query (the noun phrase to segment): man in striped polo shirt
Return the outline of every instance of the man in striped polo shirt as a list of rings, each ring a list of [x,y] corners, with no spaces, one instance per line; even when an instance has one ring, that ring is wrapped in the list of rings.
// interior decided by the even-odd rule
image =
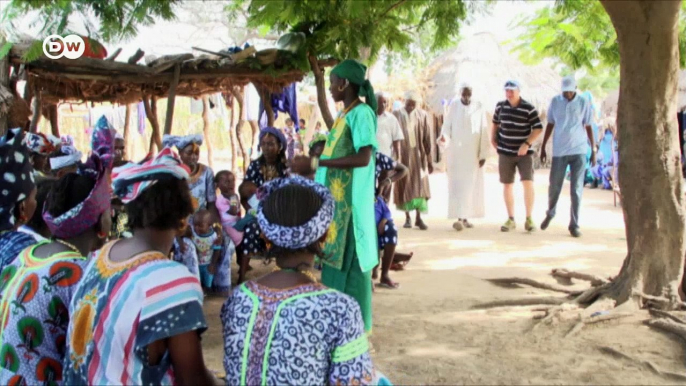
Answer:
[[[530,232],[535,230],[535,224],[532,218],[534,199],[533,177],[534,173],[532,144],[541,133],[543,127],[536,109],[533,105],[520,97],[520,83],[514,80],[508,80],[505,85],[506,100],[499,102],[496,106],[494,114],[491,140],[499,155],[499,168],[500,180],[504,187],[504,198],[508,214],[508,220],[500,229],[505,233],[516,229],[514,213],[514,190],[515,172],[518,171],[524,188],[526,215],[525,229]]]

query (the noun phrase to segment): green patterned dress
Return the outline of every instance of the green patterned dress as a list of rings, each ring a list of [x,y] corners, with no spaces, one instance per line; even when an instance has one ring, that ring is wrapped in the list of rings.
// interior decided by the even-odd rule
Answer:
[[[367,332],[371,332],[372,323],[371,296],[372,292],[371,271],[378,263],[378,250],[374,211],[375,158],[373,154],[369,163],[365,168],[343,169],[321,167],[316,173],[316,181],[328,187],[336,202],[336,209],[333,221],[329,230],[324,251],[326,255],[322,276],[323,284],[352,296],[359,303]],[[367,104],[359,104],[351,110],[340,114],[329,134],[321,159],[336,159],[353,155],[363,148],[370,146],[375,150],[377,146],[376,137],[376,115]]]

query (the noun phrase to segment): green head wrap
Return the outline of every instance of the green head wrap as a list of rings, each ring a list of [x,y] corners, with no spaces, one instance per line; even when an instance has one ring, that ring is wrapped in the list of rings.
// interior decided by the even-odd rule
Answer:
[[[327,136],[327,135],[319,133],[320,134],[315,134],[309,144],[309,148],[311,148],[317,143],[322,142],[326,142],[328,137]]]
[[[359,86],[359,96],[364,96],[367,103],[375,113],[377,109],[377,100],[375,96],[374,90],[370,82],[365,78],[367,67],[355,60],[347,59],[340,63],[332,69],[331,74],[334,74],[340,78],[346,79],[351,83]]]

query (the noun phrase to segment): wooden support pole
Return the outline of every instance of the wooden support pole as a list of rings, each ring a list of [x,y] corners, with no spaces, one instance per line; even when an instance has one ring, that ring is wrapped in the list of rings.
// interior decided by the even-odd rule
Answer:
[[[235,101],[236,97],[231,97],[229,131],[228,129],[230,148],[231,146],[231,171],[235,173],[237,166],[237,141],[235,135],[234,125],[235,121]]]
[[[125,156],[131,157],[131,155],[129,147],[129,133],[130,129],[131,109],[131,105],[127,103],[125,110],[125,121],[123,130],[124,146],[125,152]]]
[[[213,147],[209,130],[210,129],[209,112],[210,108],[209,97],[208,95],[202,95],[203,107],[202,117],[203,121],[203,132],[205,143],[207,147],[207,161],[210,168],[213,168]]]
[[[262,101],[264,107],[267,114],[267,126],[273,127],[275,121],[274,112],[271,103],[271,92],[265,88],[260,88],[259,91],[260,97]]]
[[[121,53],[122,52],[122,48],[118,48],[114,53],[105,59],[106,60],[110,61],[114,61]]]
[[[174,68],[174,72],[168,95],[166,116],[165,123],[164,134],[167,135],[171,134],[172,128],[173,116],[175,103],[176,89],[179,82],[180,72],[180,65],[181,64],[177,63]]]
[[[140,59],[144,57],[145,53],[145,52],[140,49],[138,49],[134,55],[130,57],[127,61],[128,64],[136,64]]]
[[[50,123],[52,135],[60,139],[59,123],[58,108],[58,104],[52,104],[47,106],[48,116]]]
[[[245,87],[237,88],[232,87],[231,92],[239,108],[238,111],[238,122],[235,129],[236,133],[237,142],[240,150],[243,163],[242,166],[242,171],[245,175],[250,160],[243,143],[242,133],[242,129],[244,125],[245,121],[245,114],[244,103],[243,99],[245,91]]]
[[[162,149],[162,143],[160,135],[159,123],[157,117],[157,109],[156,105],[157,101],[157,97],[154,96],[150,97],[144,97],[143,99],[146,115],[152,127],[152,132],[149,149],[149,153],[153,153],[155,149],[160,150]]]
[[[30,124],[30,133],[36,133],[37,131],[39,120],[40,122],[42,104],[41,99],[41,92],[34,90],[35,95],[33,99],[32,116]]]
[[[9,55],[5,55],[4,57],[0,59],[0,85],[9,88]],[[6,114],[0,114],[0,136],[4,136],[9,127],[9,115],[11,110]],[[5,43],[4,39],[0,39],[0,45]],[[19,103],[16,101],[12,101],[12,103]]]

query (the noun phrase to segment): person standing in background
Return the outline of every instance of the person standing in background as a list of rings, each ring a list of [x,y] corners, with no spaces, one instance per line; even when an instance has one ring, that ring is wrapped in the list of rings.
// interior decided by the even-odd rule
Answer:
[[[574,237],[580,237],[581,233],[579,229],[579,211],[583,189],[586,164],[586,156],[590,142],[591,153],[590,162],[595,167],[596,156],[595,136],[591,125],[593,119],[590,101],[577,94],[576,80],[571,76],[562,79],[562,94],[557,96],[552,99],[547,115],[548,121],[540,155],[542,163],[547,157],[545,146],[553,134],[553,153],[549,187],[549,201],[548,210],[545,218],[541,225],[542,230],[547,229],[556,212],[556,207],[563,185],[567,168],[571,168],[570,193],[572,202],[569,227],[570,234]]]
[[[532,104],[520,97],[520,83],[515,80],[510,80],[505,83],[506,100],[497,103],[493,117],[492,133],[491,140],[499,155],[499,167],[500,181],[504,186],[504,198],[508,214],[508,221],[501,227],[501,231],[508,232],[516,229],[514,209],[514,189],[515,171],[518,171],[524,188],[526,215],[525,229],[530,232],[536,229],[532,216],[534,201],[534,191],[533,180],[534,174],[532,145],[542,132],[542,124],[537,110]]]

